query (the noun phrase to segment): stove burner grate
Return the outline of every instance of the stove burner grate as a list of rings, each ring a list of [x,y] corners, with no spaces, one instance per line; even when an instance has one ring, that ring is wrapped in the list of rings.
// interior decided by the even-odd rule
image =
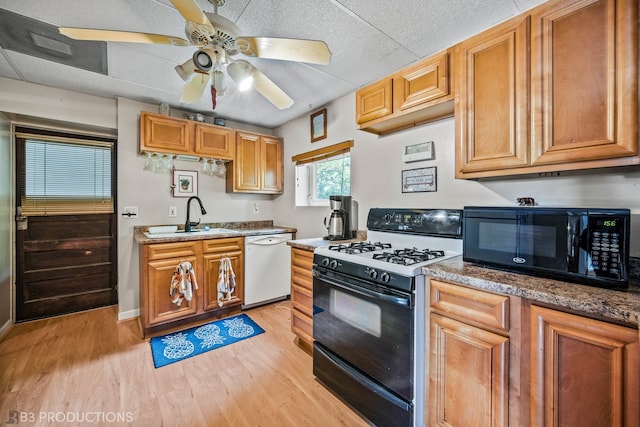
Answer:
[[[398,249],[391,252],[384,252],[373,255],[373,259],[384,261],[397,264],[409,265],[432,260],[436,258],[442,257],[446,254],[441,250],[435,250],[425,249],[421,250],[416,248],[407,248],[403,249]]]
[[[354,242],[347,244],[330,245],[328,248],[329,250],[351,254],[357,254],[375,251],[383,249],[390,249],[392,244],[377,242],[374,243],[366,241],[368,242]]]

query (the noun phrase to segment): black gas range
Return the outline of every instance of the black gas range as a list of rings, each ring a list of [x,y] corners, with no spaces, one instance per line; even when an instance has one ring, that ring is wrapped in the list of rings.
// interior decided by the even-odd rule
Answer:
[[[425,331],[426,280],[422,270],[423,266],[462,254],[462,211],[438,209],[376,209],[370,210],[367,222],[368,240],[341,245],[336,244],[316,249],[314,256],[314,373],[318,379],[368,420],[378,426],[421,426],[424,420],[423,406],[425,379],[424,335]]]

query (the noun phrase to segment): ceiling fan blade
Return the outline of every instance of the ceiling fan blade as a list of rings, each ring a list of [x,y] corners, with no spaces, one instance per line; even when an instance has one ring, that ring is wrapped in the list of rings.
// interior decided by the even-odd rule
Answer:
[[[181,15],[188,21],[204,25],[212,26],[210,21],[194,0],[171,0],[171,2]]]
[[[156,44],[167,44],[179,46],[191,46],[187,40],[181,38],[164,35],[132,32],[92,29],[64,27],[60,27],[59,32],[68,37],[77,40],[106,41],[121,42],[143,43]]]
[[[195,73],[189,82],[186,83],[184,87],[180,98],[180,102],[185,103],[194,103],[200,100],[203,94],[204,90],[207,85],[209,81],[210,76],[208,73],[196,72]]]
[[[236,44],[242,53],[249,56],[264,58],[320,64],[324,65],[329,64],[331,57],[331,53],[325,42],[314,40],[291,39],[281,38],[257,37],[248,37],[242,36],[236,38]]]
[[[289,96],[264,74],[257,69],[254,68],[253,75],[253,83],[257,91],[261,94],[275,106],[279,109],[286,109],[292,106],[294,102]]]

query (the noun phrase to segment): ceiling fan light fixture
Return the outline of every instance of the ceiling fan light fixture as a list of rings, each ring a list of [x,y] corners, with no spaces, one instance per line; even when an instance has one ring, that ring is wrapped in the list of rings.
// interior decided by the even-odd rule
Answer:
[[[238,85],[238,89],[241,91],[245,91],[251,88],[253,84],[253,79],[254,69],[253,65],[246,61],[242,60],[239,60],[232,63],[227,67],[227,71],[229,75]]]
[[[189,60],[182,64],[175,67],[175,69],[178,74],[182,79],[184,81],[188,81],[194,73],[195,65],[193,61],[193,59],[189,59]]]
[[[205,51],[201,49],[194,52],[192,60],[196,68],[200,71],[207,73],[213,68],[213,60],[210,54]]]

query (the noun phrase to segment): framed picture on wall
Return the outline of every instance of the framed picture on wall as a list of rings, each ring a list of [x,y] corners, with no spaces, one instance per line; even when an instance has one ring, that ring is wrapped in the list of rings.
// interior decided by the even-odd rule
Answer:
[[[437,175],[437,167],[430,167],[426,168],[420,168],[402,171],[402,193],[423,192],[433,192],[437,191],[436,183]]]
[[[173,173],[173,197],[189,197],[198,195],[198,171],[174,170]]]
[[[315,113],[310,116],[310,126],[311,142],[315,142],[319,140],[323,139],[327,137],[327,112],[326,108]]]

